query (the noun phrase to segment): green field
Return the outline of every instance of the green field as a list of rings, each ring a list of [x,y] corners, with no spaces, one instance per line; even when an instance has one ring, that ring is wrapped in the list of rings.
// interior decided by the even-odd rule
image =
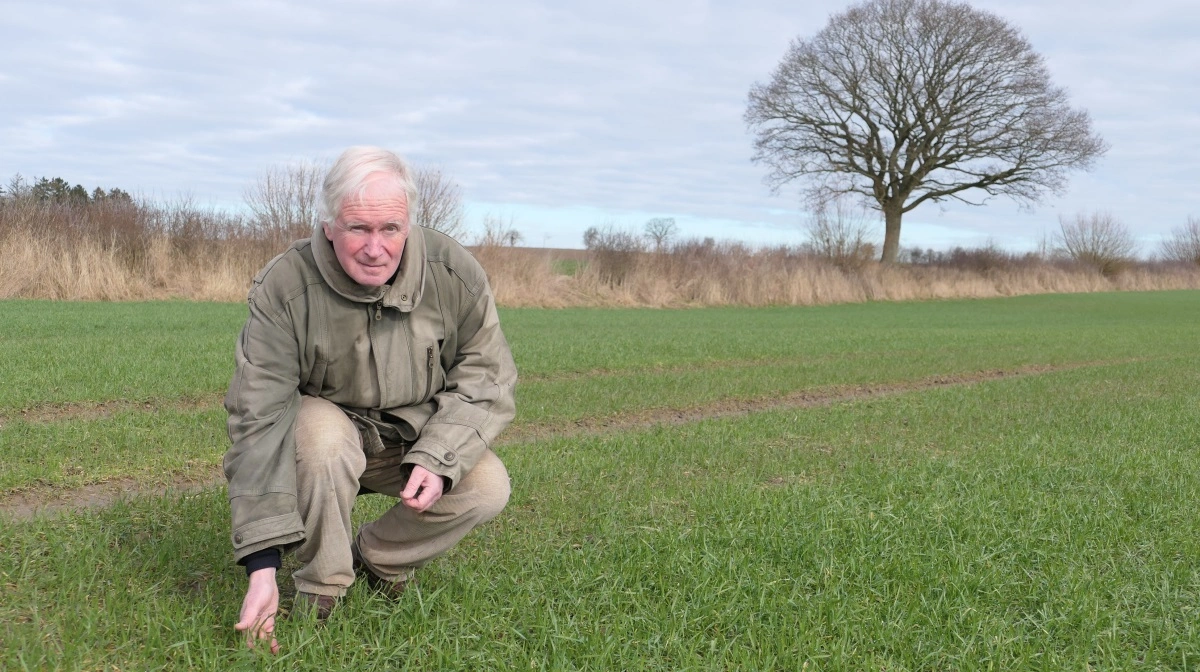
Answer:
[[[1023,297],[997,300],[762,309],[630,310],[503,310],[501,317],[521,373],[517,418],[499,450],[515,482],[509,509],[420,574],[420,586],[393,605],[357,585],[324,629],[299,620],[279,624],[283,652],[276,659],[244,648],[232,629],[246,579],[229,555],[227,507],[220,484],[163,495],[139,494],[107,507],[32,519],[6,514],[0,529],[0,669],[327,669],[996,670],[1189,669],[1200,667],[1200,523],[1192,512],[1200,489],[1200,291]],[[0,302],[0,498],[47,499],[112,483],[142,488],[211,482],[226,444],[221,403],[244,305]],[[369,519],[389,505],[381,496],[362,497],[355,517]]]

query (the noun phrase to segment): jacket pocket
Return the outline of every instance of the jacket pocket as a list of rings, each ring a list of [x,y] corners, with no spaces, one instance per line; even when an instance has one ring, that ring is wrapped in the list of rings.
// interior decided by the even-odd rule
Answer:
[[[443,385],[444,376],[440,364],[440,342],[426,346],[424,354],[424,371],[425,385],[423,398],[426,402],[431,399],[436,393],[440,392]]]

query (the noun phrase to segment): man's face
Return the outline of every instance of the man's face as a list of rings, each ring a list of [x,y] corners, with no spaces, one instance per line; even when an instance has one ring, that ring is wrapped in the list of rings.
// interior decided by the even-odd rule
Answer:
[[[367,287],[378,287],[388,282],[398,267],[409,230],[406,196],[389,176],[377,173],[370,175],[360,199],[356,194],[349,195],[342,203],[340,214],[332,224],[323,224],[324,233],[333,246],[338,260],[344,270],[355,282]]]

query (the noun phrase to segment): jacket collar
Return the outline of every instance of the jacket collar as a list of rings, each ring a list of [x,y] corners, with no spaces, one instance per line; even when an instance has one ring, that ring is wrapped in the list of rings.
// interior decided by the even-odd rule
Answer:
[[[337,259],[332,244],[326,237],[319,223],[314,229],[311,239],[311,245],[318,270],[326,283],[335,292],[348,300],[365,303],[383,302],[385,306],[397,308],[404,312],[410,312],[420,301],[425,279],[426,261],[426,250],[422,226],[412,225],[405,243],[397,273],[393,283],[372,288],[361,285],[348,276]]]

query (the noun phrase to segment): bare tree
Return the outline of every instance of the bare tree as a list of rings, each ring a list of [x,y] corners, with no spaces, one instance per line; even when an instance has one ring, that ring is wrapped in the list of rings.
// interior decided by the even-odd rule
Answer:
[[[809,40],[794,40],[769,82],[751,87],[745,119],[755,136],[755,161],[771,168],[767,180],[775,192],[783,185],[799,179],[809,196],[821,202],[836,194],[857,194],[884,214],[885,230],[882,261],[894,262],[898,257],[902,215],[928,201],[956,200],[976,206],[999,194],[1029,205],[1040,201],[1046,192],[1061,193],[1070,169],[1086,169],[1107,150],[1085,110],[1070,108],[1065,90],[1052,84],[1042,59],[1016,29],[998,17],[959,2],[939,0],[870,0],[832,17],[828,25]],[[976,201],[962,193],[975,189]]]
[[[1200,265],[1200,218],[1189,216],[1185,226],[1173,230],[1171,236],[1163,240],[1161,244],[1161,253],[1164,259],[1171,261]]]
[[[243,199],[252,214],[251,224],[257,233],[273,241],[282,242],[310,236],[319,219],[319,202],[325,170],[313,162],[300,162],[281,166],[273,166],[266,169],[254,184],[244,190]]]
[[[656,217],[647,221],[644,228],[646,237],[653,243],[656,252],[662,252],[670,241],[677,233],[678,229],[674,218],[660,217]]]
[[[418,192],[417,206],[410,214],[410,220],[414,223],[431,228],[456,238],[460,237],[465,231],[464,210],[460,186],[439,168],[418,166],[413,168],[413,176]]]
[[[283,166],[273,166],[265,170],[254,184],[244,191],[243,198],[252,214],[252,225],[261,234],[276,240],[290,240],[310,235],[319,218],[319,201],[323,184],[325,169],[313,162],[300,162]],[[413,165],[412,172],[418,195],[416,206],[410,213],[410,221],[456,237],[464,233],[464,210],[460,186],[439,168]]]
[[[1060,230],[1058,239],[1062,252],[1075,261],[1094,267],[1107,277],[1117,274],[1133,260],[1137,247],[1137,243],[1127,227],[1109,213],[1097,213],[1085,214],[1079,213],[1072,220],[1059,216]]]
[[[608,221],[599,226],[589,227],[584,234],[584,242],[589,254],[590,267],[603,283],[613,286],[621,285],[637,265],[640,256],[645,250],[645,240],[633,231],[622,229],[612,222]]]
[[[524,235],[516,229],[509,229],[505,234],[503,240],[506,245],[510,247],[517,247],[524,239]]]
[[[503,246],[514,247],[525,238],[516,228],[514,221],[511,216],[507,219],[487,213],[482,219],[483,233],[476,237],[474,244],[479,247],[499,247]]]
[[[10,178],[6,186],[0,187],[0,200],[24,199],[30,197],[32,193],[32,187],[19,172]]]
[[[826,259],[843,268],[857,268],[863,266],[876,252],[875,244],[869,241],[870,226],[861,207],[856,207],[843,198],[835,198],[817,208],[808,224],[807,231],[809,245],[815,254]]]

